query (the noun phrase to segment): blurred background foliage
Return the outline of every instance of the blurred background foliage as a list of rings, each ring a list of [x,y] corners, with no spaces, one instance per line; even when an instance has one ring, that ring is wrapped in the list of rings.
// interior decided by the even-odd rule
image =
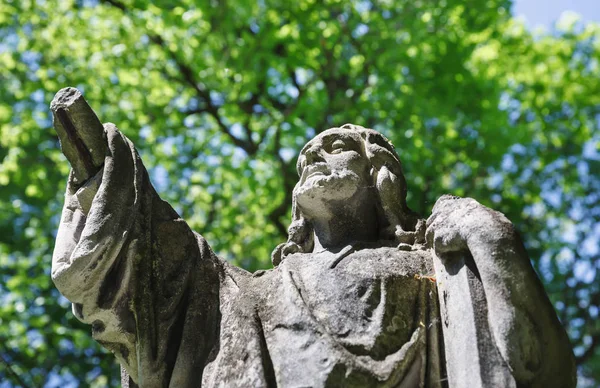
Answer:
[[[600,284],[596,279],[599,268],[600,203],[600,27],[567,13],[549,33],[533,33],[511,15],[511,1],[403,0],[353,1],[325,0],[198,1],[96,0],[3,0],[0,9],[0,386],[101,386],[118,384],[118,365],[91,338],[89,329],[73,318],[68,301],[61,297],[50,280],[51,255],[69,167],[51,127],[48,105],[55,92],[66,85],[80,88],[103,122],[114,122],[137,146],[159,192],[224,257],[250,270],[270,267],[270,251],[283,240],[290,217],[291,191],[296,179],[295,160],[301,145],[321,130],[351,122],[380,130],[393,141],[402,159],[409,184],[409,205],[426,217],[441,193],[470,196],[506,214],[521,232],[535,266],[572,340],[579,368],[580,387],[600,383]]]

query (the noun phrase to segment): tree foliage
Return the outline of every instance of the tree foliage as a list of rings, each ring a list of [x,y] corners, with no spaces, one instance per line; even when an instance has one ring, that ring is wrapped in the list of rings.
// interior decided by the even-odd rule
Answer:
[[[160,194],[223,256],[250,270],[270,267],[270,251],[283,240],[290,217],[291,191],[296,180],[295,160],[301,146],[319,131],[351,122],[383,131],[398,148],[409,184],[409,205],[426,217],[437,197],[446,192],[474,198],[506,214],[519,228],[535,265],[572,340],[583,382],[600,381],[600,283],[594,281],[600,264],[597,245],[600,232],[600,77],[600,26],[582,23],[567,13],[550,33],[533,33],[510,15],[510,1],[406,0],[399,1],[281,0],[248,1],[50,0],[8,0],[0,3],[0,330],[0,379],[9,385],[50,386],[76,381],[96,387],[117,382],[118,370],[113,358],[92,341],[89,328],[77,322],[49,278],[51,255],[69,167],[52,130],[48,106],[55,92],[68,85],[80,88],[103,122],[114,122],[136,144]]]

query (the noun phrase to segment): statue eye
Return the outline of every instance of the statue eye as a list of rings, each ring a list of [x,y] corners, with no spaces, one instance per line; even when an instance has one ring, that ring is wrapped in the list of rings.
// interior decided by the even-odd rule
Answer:
[[[330,153],[334,154],[341,153],[346,147],[346,143],[345,145],[344,141],[337,139],[339,140],[334,141],[331,146],[331,150]]]

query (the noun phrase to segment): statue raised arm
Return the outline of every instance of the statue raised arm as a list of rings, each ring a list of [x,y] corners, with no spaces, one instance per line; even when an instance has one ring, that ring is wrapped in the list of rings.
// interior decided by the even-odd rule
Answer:
[[[574,359],[566,336],[509,220],[470,199],[443,196],[427,223],[408,208],[406,201],[407,188],[398,155],[389,141],[378,132],[351,124],[321,132],[302,149],[297,164],[300,179],[293,192],[293,213],[287,241],[275,248],[272,257],[275,268],[251,274],[216,257],[202,237],[192,231],[170,206],[159,198],[132,143],[111,124],[102,126],[76,89],[66,89],[58,93],[52,106],[62,147],[72,166],[53,261],[52,276],[58,288],[72,303],[76,317],[92,325],[93,337],[115,354],[134,385],[145,387],[253,386],[310,387],[462,387],[465,381],[484,387],[489,381],[516,387],[572,387],[575,381]],[[460,363],[462,341],[474,342],[472,364]],[[473,338],[456,336],[461,319],[468,321]]]
[[[160,199],[149,181],[147,173],[132,143],[112,124],[101,124],[78,91],[69,87],[60,91],[51,104],[63,151],[73,167],[68,181],[64,207],[53,256],[52,277],[57,287],[73,304],[74,315],[83,322],[91,324],[93,337],[115,355],[134,380],[144,386],[163,386],[177,378],[191,379],[205,364],[217,332],[219,265],[216,258],[201,236],[196,235],[168,204]]]

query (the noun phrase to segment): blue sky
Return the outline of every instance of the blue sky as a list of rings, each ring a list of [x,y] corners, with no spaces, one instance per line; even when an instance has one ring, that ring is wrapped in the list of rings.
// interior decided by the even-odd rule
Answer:
[[[527,19],[528,25],[532,28],[541,25],[550,28],[554,22],[558,19],[562,12],[569,10],[574,11],[581,15],[584,22],[594,21],[595,22],[600,22],[600,0],[514,0],[513,15],[518,16],[523,16]]]

